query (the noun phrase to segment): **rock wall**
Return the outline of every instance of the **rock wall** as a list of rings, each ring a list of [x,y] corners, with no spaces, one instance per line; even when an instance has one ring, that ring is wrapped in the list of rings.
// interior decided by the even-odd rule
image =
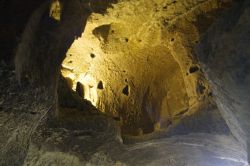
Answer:
[[[210,82],[213,88],[219,108],[233,134],[242,144],[249,153],[250,124],[249,122],[250,114],[249,110],[250,100],[250,51],[249,47],[250,37],[250,33],[249,29],[250,25],[250,5],[249,1],[241,1],[240,4],[229,11],[216,23],[202,39],[198,51],[199,58]]]
[[[174,124],[187,115],[191,115],[205,105],[212,101],[212,94],[209,86],[201,70],[194,52],[194,47],[200,37],[220,14],[220,11],[230,6],[232,1],[209,0],[195,1],[190,0],[186,1],[175,1],[171,0],[165,1],[156,0],[152,1],[143,0],[135,1],[125,1],[125,0],[113,5],[104,15],[96,14],[92,14],[88,21],[83,37],[76,40],[68,52],[62,66],[62,71],[64,76],[73,81],[73,89],[77,89],[76,84],[82,83],[84,91],[84,98],[90,101],[100,109],[108,114],[121,119],[124,131],[131,134],[136,135],[140,133],[148,133],[160,128],[164,129]],[[102,83],[102,88],[98,88],[98,83]]]
[[[38,0],[34,1],[30,0],[25,0],[21,1],[17,0],[1,0],[0,3],[0,25],[1,23],[0,32],[0,59],[3,60],[12,66],[13,61],[15,54],[17,45],[18,45],[21,39],[21,36],[28,21],[30,17],[33,13],[44,1],[42,0]]]
[[[22,42],[19,44],[15,58],[15,65],[16,73],[19,83],[23,79],[27,78],[36,84],[38,84],[55,87],[60,73],[60,66],[64,58],[66,52],[76,37],[80,36],[89,13],[91,13],[87,10],[83,10],[83,6],[81,5],[80,1],[76,0],[74,1],[64,1],[62,4],[63,8],[59,14],[61,16],[61,20],[57,20],[52,16],[50,16],[50,3],[45,3],[31,18],[26,28],[22,37]]]
[[[165,164],[172,165],[247,165],[246,155],[249,145],[248,105],[249,101],[249,51],[247,47],[249,40],[249,1],[242,1],[210,30],[201,42],[198,54],[208,78],[212,86],[213,92],[211,92],[194,52],[194,46],[219,14],[233,2],[229,0],[194,0],[176,1],[172,0],[162,1],[158,0],[150,1],[143,0],[135,1],[121,0],[111,8],[110,1],[72,1],[52,1],[56,4],[45,3],[34,13],[27,26],[17,52],[16,61],[16,73],[22,84],[26,83],[23,78],[34,82],[39,85],[54,85],[53,91],[28,84],[20,87],[15,81],[13,72],[0,69],[0,73],[3,78],[9,78],[0,83],[0,91],[2,95],[0,99],[0,165],[101,165],[161,165]],[[62,72],[71,86],[76,89],[78,94],[89,100],[107,114],[91,112],[91,116],[81,108],[97,110],[90,104],[72,108],[62,108],[56,120],[52,115],[55,110],[57,99],[54,95],[57,88],[57,82],[60,72],[60,65],[75,37],[79,37],[84,30],[84,37],[77,39],[69,50],[62,67]],[[122,145],[120,129],[114,119],[120,121],[123,130],[130,134],[136,135],[141,144]],[[211,110],[205,108],[213,105],[213,93],[215,95],[218,106],[234,136],[240,141],[240,145],[231,135],[215,106]],[[163,139],[148,141],[147,136],[151,139],[156,137],[146,133],[163,130],[165,135]],[[85,30],[84,27],[91,10],[102,13],[92,15],[89,19]],[[103,12],[106,6],[110,6],[107,13]],[[104,5],[99,8],[100,3]],[[113,118],[106,116],[110,114]],[[241,148],[242,144],[246,149]]]

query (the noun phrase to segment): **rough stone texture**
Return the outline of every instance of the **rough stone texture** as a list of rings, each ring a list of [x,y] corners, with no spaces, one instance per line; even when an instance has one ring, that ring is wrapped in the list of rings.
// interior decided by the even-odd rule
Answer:
[[[0,65],[0,165],[32,165],[131,165],[174,165],[211,166],[218,165],[247,166],[247,148],[242,148],[242,143],[246,146],[247,139],[237,131],[247,132],[247,115],[244,109],[238,109],[236,114],[224,110],[223,103],[230,107],[230,102],[221,103],[225,96],[239,94],[235,99],[240,99],[244,108],[244,101],[250,101],[246,96],[243,101],[240,95],[246,95],[248,91],[220,95],[222,90],[218,89],[216,94],[218,104],[234,136],[240,140],[241,144],[233,137],[215,105],[207,83],[194,56],[193,47],[201,34],[205,32],[220,10],[224,9],[231,1],[202,0],[168,1],[148,1],[144,0],[134,1],[123,0],[103,14],[104,8],[100,8],[102,15],[96,14],[92,15],[86,28],[87,43],[84,38],[75,41],[80,47],[86,49],[88,58],[78,55],[77,57],[85,63],[80,63],[74,68],[75,59],[67,59],[63,66],[63,72],[68,77],[59,87],[59,103],[67,108],[57,107],[56,89],[51,90],[40,86],[38,88],[22,80],[23,85],[19,86],[14,77],[14,71]],[[25,31],[16,59],[17,75],[24,79],[28,73],[28,79],[36,82],[40,80],[57,85],[57,79],[59,75],[59,66],[75,36],[79,36],[84,29],[79,25],[84,25],[91,8],[97,11],[100,3],[108,5],[112,1],[92,1],[97,3],[88,6],[88,1],[71,0],[63,2],[64,10],[61,16],[55,15],[56,20],[49,17],[49,4],[44,4],[32,17]],[[115,99],[105,105],[105,111],[112,114],[105,114],[96,111],[95,107],[75,95],[65,84],[73,85],[69,78],[82,81],[85,87],[84,96],[88,95],[88,99],[95,104],[99,96],[104,100]],[[120,123],[129,125],[134,128],[137,136],[126,136],[121,140]],[[152,106],[157,106],[151,116],[140,118],[144,121],[135,121],[141,113]],[[234,20],[241,18],[237,27],[245,26],[249,18],[239,13]],[[167,123],[168,129],[163,127],[159,117],[165,122],[170,117],[176,120],[179,124]],[[235,39],[239,42],[247,36],[247,27],[235,35],[245,34]],[[246,76],[244,81],[248,82],[248,58],[241,67],[245,69]],[[230,56],[221,67],[225,72],[224,65],[238,62]],[[246,11],[249,4],[244,4],[245,7],[235,8],[235,13]],[[169,110],[163,109],[168,103],[172,103],[171,117],[167,114]],[[96,72],[94,73],[80,74],[87,68]],[[219,36],[224,33],[214,33],[210,32],[208,36]],[[108,88],[112,90],[106,95],[99,95]],[[240,88],[247,88],[249,84],[241,84],[237,83]],[[104,61],[109,72],[100,73],[106,70],[102,66]],[[230,79],[225,84],[227,89],[231,87]],[[129,73],[120,75],[124,67]],[[232,122],[227,115],[232,115],[236,120]],[[238,28],[233,28],[225,32],[229,34]],[[230,37],[222,40],[225,44],[230,41]],[[116,108],[120,103],[125,111]],[[119,119],[116,112],[125,114]],[[93,61],[95,65],[83,66]],[[132,98],[127,105],[122,102]],[[143,132],[153,130],[155,132],[147,134]],[[212,82],[212,86],[216,90],[217,85]],[[234,131],[233,124],[239,124]],[[237,20],[228,25],[236,25]],[[221,53],[221,57],[231,55]],[[102,88],[97,87],[102,80]],[[165,98],[168,93],[172,98]],[[221,26],[229,24],[224,21]],[[180,108],[189,107],[187,111]],[[69,53],[68,57],[76,56]],[[83,17],[83,11],[88,13]],[[73,63],[73,68],[67,65]],[[133,123],[123,123],[127,120]],[[109,80],[113,84],[106,84]],[[152,128],[146,130],[147,125]],[[222,43],[217,42],[216,47]],[[122,58],[124,64],[120,63]],[[82,41],[87,47],[82,45]]]
[[[59,134],[53,130],[54,136],[48,141],[49,143],[41,145],[31,144],[30,150],[26,160],[25,165],[33,165],[37,166],[42,165],[46,166],[51,164],[62,165],[62,166],[71,165],[77,166],[84,165],[92,166],[101,165],[114,165],[118,166],[133,165],[139,166],[143,165],[162,166],[160,165],[175,166],[187,165],[198,166],[212,166],[216,165],[239,166],[247,165],[245,153],[232,137],[220,135],[197,134],[193,134],[182,136],[176,136],[171,138],[167,138],[140,143],[128,146],[123,146],[119,143],[109,142],[100,138],[96,140],[85,134],[85,136],[81,136],[80,140],[74,137],[70,137],[72,147],[66,146],[66,148],[61,148],[61,143],[60,142],[65,140],[64,137],[74,133],[64,130],[65,134]],[[77,144],[77,140],[87,144],[86,145],[82,144],[81,145]]]
[[[62,109],[56,119],[52,116],[47,116],[46,113],[53,104],[51,99],[45,100],[47,95],[29,86],[25,87],[21,87],[16,83],[13,71],[0,67],[0,78],[5,78],[5,81],[0,81],[0,91],[1,95],[0,102],[1,111],[0,112],[0,156],[0,165],[17,166],[23,165],[30,166],[42,166],[57,165],[66,166],[70,165],[75,166],[80,166],[84,165],[91,166],[101,165],[106,166],[111,165],[115,165],[119,166],[124,165],[150,165],[159,166],[164,165],[177,166],[181,165],[204,166],[224,165],[231,166],[246,166],[246,153],[226,129],[223,133],[215,128],[223,129],[223,125],[214,122],[215,118],[206,118],[218,113],[212,111],[204,112],[206,121],[209,125],[213,123],[213,126],[202,124],[204,120],[192,120],[196,117],[191,117],[190,122],[186,121],[182,126],[186,127],[185,132],[180,135],[174,135],[166,137],[145,142],[141,139],[140,143],[127,145],[122,144],[119,126],[112,118],[99,114],[90,114],[74,109]],[[198,129],[197,126],[204,126]],[[182,129],[176,129],[182,132]]]
[[[80,1],[76,0],[71,1],[64,1],[62,5],[64,7],[61,11],[61,21],[49,16],[50,3],[46,2],[33,14],[30,20],[25,29],[24,33],[22,37],[22,42],[19,44],[15,58],[15,64],[16,74],[19,82],[26,77],[31,81],[37,84],[50,86],[55,87],[59,77],[60,73],[60,66],[65,56],[66,52],[74,40],[75,38],[79,37],[84,29],[83,28],[90,13],[89,11],[84,9]]]
[[[83,17],[83,12],[80,1],[75,1],[64,1],[64,9],[62,13],[62,21],[59,23],[49,17],[49,3],[45,2],[32,16],[24,32],[21,44],[19,45],[16,57],[16,75],[23,86],[19,87],[14,78],[14,71],[12,71],[12,75],[10,80],[8,73],[9,69],[1,73],[1,99],[1,126],[1,137],[0,165],[22,165],[24,159],[28,148],[31,137],[42,119],[47,116],[47,112],[50,110],[50,116],[54,114],[57,105],[56,92],[57,79],[59,76],[60,65],[67,50],[77,35],[82,33]],[[28,84],[23,78],[28,78],[29,81],[33,81],[41,85],[48,84],[47,88]],[[77,26],[71,27],[72,21]],[[78,19],[70,19],[73,17]],[[3,74],[7,72],[7,76]]]
[[[250,3],[247,1],[241,1],[241,3],[225,14],[209,31],[204,37],[201,42],[198,54],[208,78],[213,88],[219,108],[222,114],[233,134],[242,144],[249,153],[250,129],[250,122],[249,124],[250,114],[249,110],[250,102],[250,48],[249,50],[250,34],[249,28],[250,26]]]
[[[46,115],[48,111],[54,110],[55,102],[53,98],[48,94],[46,89],[40,89],[35,87],[25,86],[20,87],[16,82],[14,72],[7,68],[3,68],[1,64],[0,75],[1,80],[0,89],[0,132],[0,166],[11,165],[18,165],[22,164],[26,156],[27,150],[29,146],[29,142],[33,133],[41,121]]]
[[[105,15],[96,14],[92,14],[88,21],[84,34],[81,38],[77,39],[69,50],[66,58],[63,63],[63,75],[74,82],[73,90],[77,82],[81,82],[84,86],[85,98],[90,101],[102,111],[121,119],[123,131],[130,134],[137,135],[142,132],[147,133],[154,131],[155,125],[159,128],[168,128],[172,124],[176,124],[182,118],[195,112],[205,105],[209,104],[212,99],[209,86],[201,71],[195,56],[194,55],[194,46],[199,39],[200,35],[204,33],[209,26],[224,8],[231,4],[230,0],[226,1],[216,0],[193,0],[179,1],[169,0],[165,1],[157,0],[150,1],[146,0],[130,1],[123,0],[109,8]],[[101,90],[97,88],[99,80],[103,81],[104,89]]]

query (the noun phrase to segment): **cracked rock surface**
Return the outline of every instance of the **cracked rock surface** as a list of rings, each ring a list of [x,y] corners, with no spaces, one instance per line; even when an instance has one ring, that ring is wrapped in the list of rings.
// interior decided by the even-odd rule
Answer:
[[[163,166],[213,166],[217,165],[236,166],[247,166],[249,158],[249,122],[248,110],[249,100],[249,1],[213,0],[119,0],[99,0],[91,1],[90,7],[88,1],[70,0],[60,1],[54,0],[52,5],[45,3],[33,14],[24,32],[22,41],[17,50],[16,72],[3,62],[0,63],[0,166],[48,166],[52,165],[69,166],[95,166],[99,165],[134,166]],[[90,9],[100,13],[90,14]],[[197,53],[194,47],[199,43]],[[14,76],[19,77],[20,85]],[[60,78],[60,69],[64,77]],[[66,57],[61,68],[61,62]]]
[[[249,153],[249,145],[250,137],[249,133],[250,129],[250,125],[249,121],[250,115],[249,109],[250,97],[250,48],[249,50],[250,34],[249,28],[250,22],[250,5],[249,1],[243,1],[238,5],[225,14],[209,31],[202,39],[198,50],[199,57],[209,80],[213,88],[219,108],[233,134],[241,143]]]

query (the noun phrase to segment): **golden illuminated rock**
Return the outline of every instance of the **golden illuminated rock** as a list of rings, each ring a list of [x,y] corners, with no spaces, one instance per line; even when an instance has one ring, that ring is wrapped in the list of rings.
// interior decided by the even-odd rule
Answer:
[[[167,128],[170,123],[177,123],[180,119],[197,111],[201,105],[206,105],[209,98],[210,89],[194,55],[194,47],[200,36],[209,26],[213,21],[216,15],[212,12],[218,10],[232,1],[209,0],[167,1],[156,0],[152,1],[140,0],[136,1],[122,1],[113,5],[113,8],[109,8],[107,14],[103,15],[99,14],[92,14],[89,19],[82,37],[77,39],[68,51],[67,56],[62,65],[72,70],[62,70],[65,77],[73,73],[75,75],[74,84],[83,79],[80,76],[88,73],[92,78],[81,83],[86,87],[86,92],[85,99],[88,99],[102,111],[112,116],[121,116],[124,121],[123,125],[127,130],[132,131],[138,128],[149,131],[154,131],[154,124],[159,123],[162,128]],[[101,91],[97,91],[99,85],[96,80],[103,80],[106,88]],[[91,82],[92,85],[90,89],[88,84]],[[203,22],[198,19],[203,18]]]
[[[232,0],[52,0],[45,3],[35,11],[25,29],[15,57],[15,73],[5,62],[0,62],[0,75],[3,79],[0,82],[0,165],[16,166],[23,165],[44,165],[77,166],[88,165],[165,166],[178,166],[187,165],[196,166],[249,165],[249,88],[249,25],[250,0],[234,1],[230,10],[223,10],[231,5]],[[15,2],[26,5],[25,1],[11,0],[0,4],[14,6]],[[16,21],[9,12],[11,20]],[[7,18],[2,22],[8,24]],[[210,83],[205,79],[204,72]],[[199,59],[203,65],[199,66]],[[19,83],[15,80],[15,74]]]
[[[62,6],[62,5],[59,0],[53,0],[51,4],[50,11],[50,17],[51,17],[56,20],[59,21],[61,20]]]

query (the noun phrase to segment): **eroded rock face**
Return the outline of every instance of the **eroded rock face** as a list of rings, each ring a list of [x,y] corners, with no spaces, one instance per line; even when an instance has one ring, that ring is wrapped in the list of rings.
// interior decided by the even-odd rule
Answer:
[[[46,112],[53,113],[53,109],[49,110],[52,101],[44,91],[35,90],[31,87],[20,87],[15,80],[14,73],[0,66],[0,77],[7,78],[0,82],[0,91],[1,95],[0,100],[0,165],[19,166],[23,165],[28,166],[32,165],[41,166],[58,165],[65,166],[100,165],[135,166],[133,165],[161,166],[166,164],[171,166],[188,165],[202,165],[206,166],[223,165],[246,166],[246,153],[228,131],[223,129],[223,125],[216,122],[223,123],[220,117],[217,116],[218,112],[210,110],[201,112],[204,115],[196,115],[190,119],[186,119],[177,131],[177,135],[172,134],[170,138],[166,137],[130,145],[126,145],[122,144],[119,126],[109,116],[97,114],[91,115],[75,109],[67,109],[61,110],[58,119],[54,119],[51,115]]]
[[[108,10],[107,14],[103,15],[95,14],[91,15],[82,38],[77,39],[69,50],[66,58],[63,63],[63,75],[73,80],[75,89],[77,82],[81,82],[84,86],[85,98],[89,100],[102,111],[121,119],[125,133],[136,135],[141,132],[148,133],[153,131],[157,128],[167,128],[171,125],[176,123],[182,118],[195,112],[204,105],[209,104],[208,100],[212,100],[210,89],[206,80],[195,57],[193,48],[199,39],[200,35],[205,32],[208,27],[219,14],[220,11],[232,2],[230,1],[210,0],[194,1],[190,0],[186,1],[164,1],[156,0],[152,1],[142,0],[137,1],[121,1]],[[98,89],[98,82],[103,81],[104,89]]]
[[[234,135],[250,153],[249,148],[250,134],[250,114],[249,110],[250,102],[250,53],[249,45],[250,39],[250,33],[249,29],[250,25],[250,5],[249,1],[242,1],[239,5],[231,10],[220,20],[214,25],[204,37],[199,47],[199,58],[202,63],[213,88],[213,91],[216,95],[216,100],[223,116]]]
[[[68,83],[71,88],[78,84],[77,93],[86,98],[107,114],[96,112],[96,108],[89,103],[79,103],[80,98],[66,86],[61,89],[65,96],[59,94],[59,101],[69,108],[61,108],[56,118],[50,114],[55,114],[57,99],[49,88],[36,88],[28,84],[24,90],[14,80],[14,74],[6,75],[7,81],[0,81],[0,109],[0,165],[148,165],[205,165],[209,166],[220,165],[247,165],[245,151],[231,135],[227,126],[214,106],[210,107],[213,102],[208,84],[203,75],[194,54],[193,47],[199,38],[218,15],[218,11],[224,9],[231,1],[207,0],[163,1],[157,0],[121,1],[112,8],[104,15],[102,7],[98,10],[98,4],[109,5],[111,1],[91,1],[97,3],[96,7],[86,1],[64,1],[62,15],[57,15],[61,9],[59,1],[55,0],[55,12],[49,10],[49,3],[42,6],[33,16],[30,23],[27,27],[16,58],[17,74],[21,77],[27,77],[32,80],[56,84],[59,73],[60,64],[64,57],[75,36],[79,36],[84,29],[80,25],[84,24],[92,7],[96,11],[101,11],[102,15],[96,14],[92,15],[87,25],[84,38],[77,39],[69,51],[63,67],[63,72],[66,78],[64,86]],[[229,103],[226,99],[227,94],[221,95],[220,88],[217,94],[218,102],[233,134],[240,140],[242,144],[247,144],[247,138],[240,135],[239,128],[244,135],[247,130],[247,115],[246,110],[247,92],[240,90],[239,96],[233,96],[242,101],[242,111],[235,115],[230,109],[224,109],[223,104],[227,107]],[[248,80],[248,64],[247,57],[242,66],[244,75],[240,74],[240,78],[246,75],[239,87],[246,88]],[[122,129],[137,136],[124,137],[124,143],[142,142],[138,144],[126,145],[122,144],[120,129],[118,123],[122,123]],[[181,120],[177,126],[171,125],[170,130],[161,130],[166,127]],[[238,62],[231,57],[225,64]],[[231,80],[224,79],[229,83],[226,88],[233,87]],[[236,119],[232,124],[228,115]],[[239,26],[245,26],[245,21],[239,22]],[[236,95],[229,90],[228,95]],[[0,67],[0,76],[4,73]],[[156,131],[150,134],[144,134],[152,131]],[[150,140],[157,137],[162,139]],[[81,15],[86,11],[88,15]],[[46,80],[47,76],[53,79]],[[239,97],[242,93],[245,98]],[[213,88],[217,86],[212,82]],[[233,130],[235,123],[237,128]]]
[[[23,86],[18,86],[17,82],[13,78],[14,71],[12,71],[12,76],[5,76],[1,74],[1,112],[0,117],[1,121],[0,148],[0,165],[22,165],[28,148],[31,137],[39,124],[48,114],[49,110],[53,114],[56,109],[57,101],[56,91],[57,79],[60,73],[60,66],[66,51],[77,35],[81,35],[82,30],[82,26],[84,23],[83,12],[79,1],[75,0],[76,1],[64,1],[64,10],[62,13],[62,20],[60,23],[52,17],[49,16],[50,3],[46,2],[33,14],[27,26],[23,35],[22,41],[18,48],[17,54],[15,59],[16,75]],[[29,82],[33,80],[37,84],[33,85],[29,84],[21,78],[28,78]],[[73,20],[77,27],[71,27],[72,17],[78,18]],[[47,88],[42,87],[47,83]],[[5,84],[9,87],[4,89]]]
[[[19,44],[15,58],[15,65],[16,73],[19,83],[25,78],[39,85],[45,85],[49,87],[53,87],[56,89],[57,82],[60,74],[60,66],[65,56],[66,52],[76,37],[79,37],[84,29],[82,28],[85,24],[90,12],[84,9],[80,1],[77,0],[60,2],[58,1],[51,1],[54,3],[45,2],[31,17],[29,22],[26,27],[22,37],[22,42]]]
[[[0,79],[1,77],[0,92],[1,96],[0,97],[0,165],[5,166],[5,165],[16,166],[22,165],[25,159],[28,150],[29,144],[31,137],[39,124],[43,118],[47,116],[47,113],[54,109],[56,104],[53,97],[48,93],[46,89],[40,89],[35,87],[25,86],[20,87],[15,80],[15,76],[14,72],[7,68],[3,68],[1,63],[0,68]]]

